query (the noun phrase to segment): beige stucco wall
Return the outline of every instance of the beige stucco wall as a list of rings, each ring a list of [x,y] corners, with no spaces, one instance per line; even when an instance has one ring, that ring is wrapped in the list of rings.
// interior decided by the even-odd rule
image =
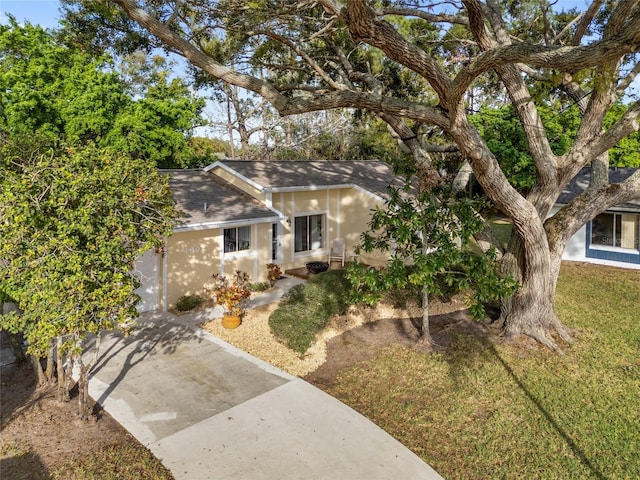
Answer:
[[[221,232],[218,228],[214,230],[199,230],[174,233],[168,240],[165,255],[167,290],[166,295],[168,307],[174,307],[177,301],[182,295],[205,294],[203,289],[205,285],[210,284],[211,274],[219,273],[220,241]]]
[[[372,211],[377,206],[382,206],[382,202],[368,194],[359,190],[353,188],[339,196],[341,220],[342,218],[340,229],[336,236],[341,236],[345,238],[348,253],[353,252],[356,246],[360,244],[360,235],[364,232],[368,230]],[[378,265],[386,261],[389,253],[377,251],[365,254],[361,254],[360,261],[372,265]]]
[[[371,195],[354,188],[343,188],[288,192],[274,192],[271,197],[273,207],[282,212],[290,221],[281,223],[281,245],[282,256],[278,259],[284,269],[302,267],[306,262],[327,259],[331,243],[336,238],[341,237],[345,238],[347,253],[352,253],[360,241],[360,235],[367,229],[371,211],[377,205],[382,204],[379,200]],[[294,218],[299,215],[326,214],[323,249],[294,253],[293,234]],[[361,260],[371,264],[378,264],[388,256],[379,252],[361,257]]]
[[[282,220],[278,225],[280,242],[278,262],[283,270],[302,267],[306,262],[320,260],[326,261],[333,238],[345,237],[347,253],[352,253],[360,241],[360,236],[368,227],[371,212],[381,201],[371,195],[354,188],[344,188],[289,192],[277,192],[270,194],[273,207],[282,212],[289,221]],[[166,299],[165,308],[172,308],[183,294],[204,294],[204,287],[211,285],[211,274],[219,273],[229,276],[237,269],[247,272],[252,282],[265,281],[267,273],[266,264],[271,262],[272,242],[272,223],[252,224],[251,250],[224,254],[222,244],[223,229],[178,231],[168,239],[164,262],[166,283],[166,292],[160,292]],[[325,214],[323,247],[312,251],[294,253],[293,230],[294,218],[300,215]],[[360,260],[368,264],[377,265],[384,261],[388,255],[380,252],[361,256]]]
[[[166,293],[167,307],[173,308],[180,296],[194,294],[205,295],[204,289],[211,285],[211,277],[215,272],[228,276],[232,275],[238,269],[248,273],[252,282],[267,281],[267,272],[266,265],[271,259],[271,223],[266,223],[252,225],[251,240],[251,248],[245,251],[223,254],[222,241],[223,229],[214,229],[176,232],[168,239],[165,255],[167,289]]]

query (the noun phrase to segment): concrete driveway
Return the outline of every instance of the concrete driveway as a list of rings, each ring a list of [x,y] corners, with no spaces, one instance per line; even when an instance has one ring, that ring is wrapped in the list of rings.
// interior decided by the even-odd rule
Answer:
[[[287,374],[194,326],[204,318],[155,313],[142,315],[138,328],[128,337],[118,334],[108,334],[103,338],[99,360],[90,379],[90,394],[112,416],[158,457],[177,479],[278,479],[420,479],[429,480],[441,478],[433,469],[392,437],[360,414],[305,381]]]

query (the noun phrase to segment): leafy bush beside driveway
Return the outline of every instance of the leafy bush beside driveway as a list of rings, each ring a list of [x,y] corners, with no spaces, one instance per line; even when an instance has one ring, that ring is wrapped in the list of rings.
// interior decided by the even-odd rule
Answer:
[[[272,314],[269,319],[269,324],[272,334],[293,350],[302,354],[311,346],[318,332],[324,328],[331,316],[344,314],[349,306],[351,297],[351,285],[345,274],[345,270],[333,270],[316,275],[303,284],[295,286],[284,296],[279,306]]]

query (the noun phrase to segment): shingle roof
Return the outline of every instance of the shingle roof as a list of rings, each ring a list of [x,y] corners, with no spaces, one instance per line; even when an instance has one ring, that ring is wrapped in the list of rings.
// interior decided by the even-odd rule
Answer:
[[[203,171],[186,169],[187,170],[161,170],[161,173],[170,175],[169,183],[177,209],[183,212],[180,223],[182,227],[248,220],[275,218],[277,214],[249,195],[214,175]]]
[[[569,184],[563,191],[559,197],[557,203],[564,204],[568,203],[585,190],[588,186],[590,181],[591,171],[591,167],[584,167],[572,180]],[[609,173],[609,179],[610,183],[619,183],[625,180],[638,170],[637,168],[612,168]],[[616,207],[622,209],[627,210],[640,211],[640,198],[638,198]]]
[[[376,160],[362,161],[243,161],[221,160],[222,163],[244,177],[251,180],[266,190],[275,190],[288,188],[329,187],[354,184],[380,197],[384,198],[388,197],[387,188],[390,182],[398,180],[390,166],[384,162]]]

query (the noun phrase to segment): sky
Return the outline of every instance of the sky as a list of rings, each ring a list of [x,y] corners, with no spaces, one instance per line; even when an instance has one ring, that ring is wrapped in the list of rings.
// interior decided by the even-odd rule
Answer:
[[[16,17],[17,21],[21,23],[28,21],[33,24],[39,24],[46,28],[53,28],[57,27],[59,18],[62,16],[59,11],[60,5],[59,0],[0,0],[0,23],[7,24],[7,14],[11,14]]]
[[[26,20],[33,24],[39,24],[46,28],[53,28],[57,26],[60,17],[58,0],[0,0],[0,24],[7,23],[6,12],[14,15],[18,21],[22,23]],[[577,7],[583,9],[588,0],[558,0],[557,5],[566,8]]]

